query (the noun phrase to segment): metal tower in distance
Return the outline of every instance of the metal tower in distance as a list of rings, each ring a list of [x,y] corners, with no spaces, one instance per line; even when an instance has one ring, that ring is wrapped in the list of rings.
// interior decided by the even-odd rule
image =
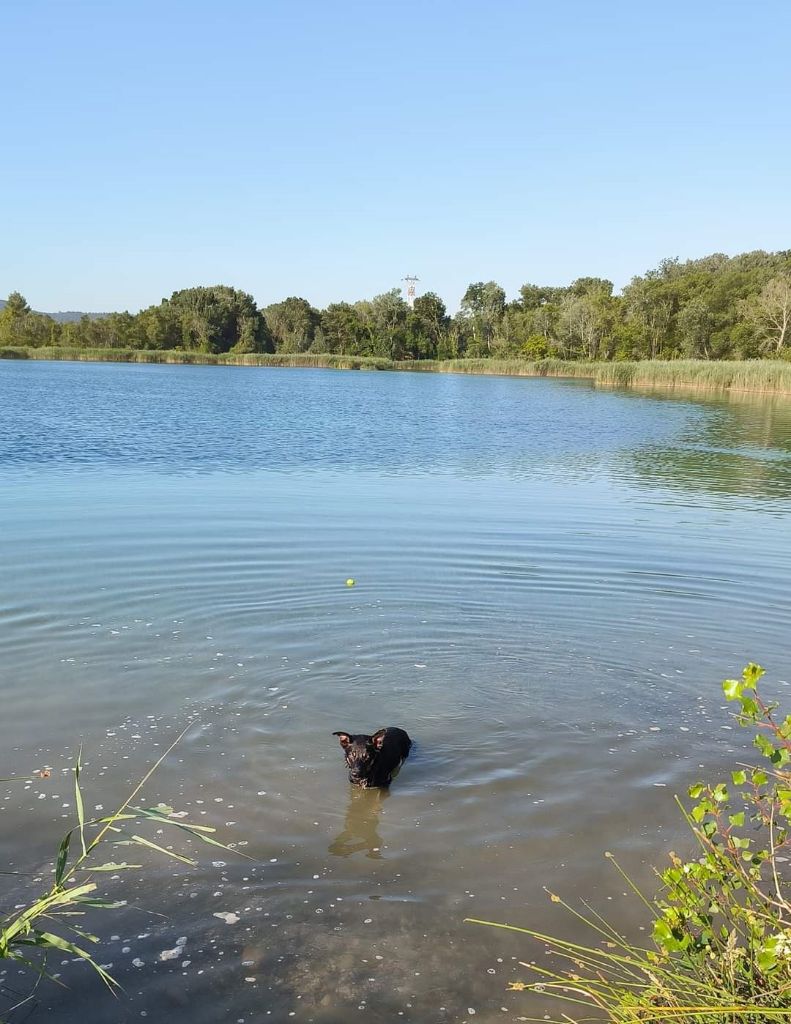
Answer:
[[[406,281],[406,288],[407,302],[410,308],[414,308],[415,294],[415,283],[420,280],[415,276],[407,276],[401,280]]]

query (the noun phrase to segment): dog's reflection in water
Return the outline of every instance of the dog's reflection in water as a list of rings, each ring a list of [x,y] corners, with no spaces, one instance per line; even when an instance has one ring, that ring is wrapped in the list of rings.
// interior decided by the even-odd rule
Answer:
[[[334,856],[345,857],[364,852],[366,857],[373,859],[382,859],[382,841],[378,831],[379,819],[383,803],[390,795],[388,789],[351,787],[343,830],[333,839],[327,851]]]

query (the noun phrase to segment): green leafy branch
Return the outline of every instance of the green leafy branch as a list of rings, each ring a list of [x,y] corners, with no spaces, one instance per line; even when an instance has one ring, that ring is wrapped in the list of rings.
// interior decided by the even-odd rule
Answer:
[[[756,731],[753,743],[765,763],[738,765],[727,781],[697,783],[689,788],[690,807],[677,801],[697,846],[698,855],[685,859],[671,852],[670,866],[658,873],[662,890],[651,898],[641,892],[611,855],[607,855],[653,918],[651,948],[636,946],[585,902],[583,914],[550,893],[600,944],[591,946],[569,942],[528,929],[484,921],[474,922],[521,932],[543,942],[559,963],[556,967],[522,964],[540,977],[538,981],[513,983],[512,988],[542,993],[618,1022],[673,1021],[719,1024],[724,1017],[753,1024],[791,1015],[791,912],[785,854],[791,844],[791,716],[777,718],[777,704],[765,701],[757,688],[765,670],[751,662],[737,679],[723,682],[725,698],[738,704],[737,723]],[[563,1021],[581,1020],[563,1013]]]

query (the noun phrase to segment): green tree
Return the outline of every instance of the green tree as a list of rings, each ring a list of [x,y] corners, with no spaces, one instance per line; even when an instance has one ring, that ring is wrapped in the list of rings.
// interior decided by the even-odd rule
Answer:
[[[537,309],[548,304],[558,304],[566,293],[567,289],[562,287],[540,286],[528,283],[521,286],[520,291],[520,299],[518,300],[524,309]]]
[[[403,359],[408,353],[408,341],[407,324],[410,308],[401,295],[400,289],[395,288],[374,297],[370,304],[370,313],[373,326],[376,350],[373,354],[383,355],[394,360]]]
[[[412,314],[412,325],[413,333],[418,340],[416,356],[426,358],[436,358],[441,348],[447,334],[450,322],[444,302],[434,292],[428,292],[415,299]]]
[[[33,312],[26,300],[19,292],[14,291],[9,296],[5,306],[0,312],[0,345],[11,346],[39,347],[53,343],[59,336],[58,326],[50,317]]]
[[[634,278],[624,293],[627,315],[636,328],[640,339],[640,357],[661,358],[671,346],[675,307],[672,292],[661,279],[646,276],[646,278]]]
[[[783,351],[791,336],[791,274],[784,274],[770,279],[758,294],[741,301],[738,312],[746,322],[752,326],[764,350],[777,354]]]
[[[359,312],[348,302],[330,303],[321,314],[321,330],[326,343],[325,351],[329,353],[344,354],[361,354],[361,349],[364,345],[365,330]]]
[[[3,318],[16,319],[25,316],[31,313],[31,309],[24,296],[17,291],[13,291],[9,295],[2,313]]]
[[[708,305],[703,299],[696,297],[687,302],[679,312],[677,321],[680,340],[684,354],[690,358],[700,358],[709,359],[711,355],[711,336],[713,332],[713,318]]]
[[[472,330],[473,343],[471,347],[475,348],[478,354],[490,354],[495,336],[502,322],[505,310],[505,292],[495,281],[470,283],[461,301],[461,311],[469,320]]]
[[[613,290],[613,283],[606,279],[595,277],[584,277],[574,280],[567,291],[576,296],[590,296],[601,297],[599,296],[611,297]]]
[[[171,317],[175,317],[180,331],[180,341],[183,348],[215,353],[228,352],[240,345],[243,351],[264,352],[273,351],[272,339],[263,317],[260,313],[252,296],[234,288],[219,285],[210,287],[197,287],[174,292],[169,300],[163,300],[160,309],[164,316],[154,332],[158,339],[162,333],[158,328],[171,326]],[[170,338],[170,330],[164,332]]]
[[[589,360],[595,360],[608,354],[604,349],[605,341],[611,339],[615,308],[610,295],[612,286],[608,281],[609,289],[591,285],[591,290],[576,291],[572,288],[560,304],[558,319],[558,333],[565,341],[567,354],[582,357]],[[586,279],[591,282],[597,279]]]
[[[153,350],[170,350],[182,348],[182,331],[180,321],[176,311],[164,301],[159,307],[151,307],[141,312],[137,318],[139,344],[141,348]]]
[[[277,352],[295,353],[308,351],[314,345],[316,329],[321,321],[321,314],[305,298],[289,297],[282,301],[269,305],[262,311]]]

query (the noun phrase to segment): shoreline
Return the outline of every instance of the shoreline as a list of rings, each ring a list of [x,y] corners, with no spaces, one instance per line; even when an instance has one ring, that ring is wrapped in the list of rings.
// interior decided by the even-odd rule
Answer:
[[[747,393],[791,397],[791,361],[770,360],[726,361],[687,360],[616,362],[582,362],[547,359],[531,362],[514,359],[474,359],[394,361],[378,357],[314,354],[205,353],[170,350],[133,350],[5,347],[0,350],[0,359],[135,363],[157,365],[197,365],[332,369],[528,377],[546,377],[589,380],[597,386],[608,387],[675,389]]]

